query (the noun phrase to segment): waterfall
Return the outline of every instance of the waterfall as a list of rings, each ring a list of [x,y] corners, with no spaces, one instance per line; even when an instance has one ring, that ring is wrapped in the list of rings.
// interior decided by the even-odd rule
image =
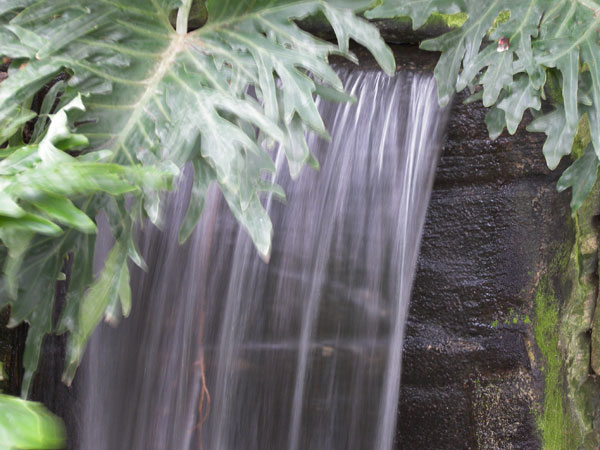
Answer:
[[[79,381],[82,450],[389,450],[393,448],[400,386],[403,335],[420,240],[438,156],[446,113],[438,108],[435,84],[430,75],[403,71],[391,78],[378,71],[339,69],[345,88],[357,97],[357,104],[334,104],[320,101],[319,108],[332,137],[331,144],[310,135],[308,144],[322,165],[319,172],[305,168],[297,181],[290,180],[284,156],[276,156],[276,181],[286,189],[288,200],[285,205],[272,198],[264,200],[275,229],[271,261],[266,265],[258,256],[247,234],[238,227],[215,188],[207,198],[201,223],[185,246],[177,243],[178,226],[189,199],[189,180],[184,179],[178,192],[170,198],[163,232],[147,225],[140,231],[139,244],[150,269],[146,273],[135,269],[132,275],[133,314],[116,329],[102,325],[93,336]]]

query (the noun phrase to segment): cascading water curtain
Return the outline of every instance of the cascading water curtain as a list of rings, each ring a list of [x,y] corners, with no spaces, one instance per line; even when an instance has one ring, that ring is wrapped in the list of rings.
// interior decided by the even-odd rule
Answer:
[[[135,298],[132,317],[115,330],[105,326],[94,335],[80,386],[83,413],[82,450],[189,450],[388,450],[393,448],[400,383],[403,334],[414,271],[446,115],[438,106],[435,85],[431,75],[402,72],[391,78],[379,72],[341,69],[340,74],[348,90],[357,97],[357,104],[320,104],[321,113],[333,139],[330,144],[311,136],[310,146],[322,164],[319,172],[305,169],[298,180],[291,182],[283,156],[277,156],[277,180],[289,194],[286,206],[268,198],[266,203],[276,231],[269,265],[260,260],[247,234],[237,226],[217,192],[207,198],[202,222],[188,243],[181,248],[177,243],[178,225],[190,194],[186,181],[170,203],[164,232],[148,226],[140,233],[140,245],[150,268],[147,274],[137,270],[132,279]]]

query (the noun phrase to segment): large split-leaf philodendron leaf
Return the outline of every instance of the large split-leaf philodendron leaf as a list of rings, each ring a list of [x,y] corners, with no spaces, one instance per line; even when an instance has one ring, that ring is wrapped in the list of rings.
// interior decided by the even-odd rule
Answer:
[[[187,34],[177,34],[169,21],[169,13],[178,2],[163,0],[84,1],[76,2],[57,1],[52,8],[45,2],[35,2],[17,14],[3,31],[12,33],[11,49],[18,40],[21,54],[28,53],[29,63],[7,80],[0,91],[0,120],[8,120],[10,108],[18,108],[24,85],[37,87],[60,70],[72,71],[71,87],[89,95],[85,102],[88,110],[84,120],[90,121],[79,130],[90,138],[93,147],[114,150],[114,162],[124,164],[156,159],[173,161],[180,166],[186,161],[201,158],[212,168],[214,178],[242,213],[243,224],[261,223],[261,229],[252,233],[260,253],[269,254],[271,227],[267,217],[258,221],[254,214],[264,215],[263,209],[249,206],[259,203],[260,177],[262,171],[274,170],[272,160],[255,133],[274,139],[286,150],[291,146],[288,127],[297,115],[306,129],[327,135],[312,96],[317,84],[326,84],[342,92],[344,87],[326,60],[330,53],[348,54],[348,40],[352,38],[368,47],[388,72],[394,71],[393,56],[373,26],[337,3],[318,0],[294,1],[208,1],[208,21],[204,27]],[[339,47],[319,40],[300,30],[292,21],[321,11],[330,20],[340,40]],[[294,163],[304,163],[310,155],[287,151]],[[10,48],[4,49],[0,43],[0,53],[8,54]]]
[[[332,53],[354,58],[348,49],[351,38],[369,49],[387,73],[394,73],[394,57],[374,26],[354,14],[372,2],[364,0],[209,0],[206,4],[208,20],[201,28],[188,32],[184,24],[189,3],[175,0],[53,0],[24,0],[0,3],[0,55],[12,58],[9,76],[0,86],[0,144],[8,139],[18,142],[23,125],[33,116],[29,109],[34,92],[64,71],[70,76],[60,100],[62,106],[80,92],[87,110],[77,118],[78,134],[90,140],[77,157],[82,160],[123,167],[141,166],[135,186],[142,192],[127,204],[118,193],[105,192],[78,199],[72,207],[53,194],[36,202],[35,206],[54,213],[46,217],[51,223],[67,221],[69,226],[54,230],[58,237],[36,231],[25,241],[14,238],[10,260],[20,267],[18,300],[13,301],[14,323],[25,319],[41,327],[42,333],[31,332],[25,358],[27,382],[36,366],[42,335],[51,330],[52,288],[68,254],[73,260],[67,303],[57,331],[71,333],[65,381],[70,382],[91,332],[102,316],[111,321],[129,310],[128,258],[143,266],[132,239],[134,222],[147,217],[160,226],[160,192],[165,186],[151,186],[152,169],[163,170],[168,161],[180,169],[189,162],[194,168],[193,200],[180,233],[182,239],[189,235],[201,213],[202,199],[209,185],[216,181],[232,211],[251,236],[261,256],[269,258],[273,227],[260,199],[261,192],[281,192],[267,182],[264,173],[274,169],[269,147],[276,143],[287,156],[293,177],[305,163],[315,162],[306,145],[304,134],[310,131],[327,136],[313,96],[328,89],[342,95],[344,87],[327,60]],[[91,270],[95,226],[83,216],[93,219],[104,210],[116,243],[102,272],[94,277]],[[321,12],[330,22],[338,39],[338,45],[323,41],[301,30],[294,21]],[[19,214],[20,203],[0,200],[7,213]],[[170,21],[178,7],[180,12],[176,31]],[[44,297],[43,307],[33,296]],[[14,288],[6,284],[3,289],[14,293]],[[44,134],[37,126],[34,136]]]

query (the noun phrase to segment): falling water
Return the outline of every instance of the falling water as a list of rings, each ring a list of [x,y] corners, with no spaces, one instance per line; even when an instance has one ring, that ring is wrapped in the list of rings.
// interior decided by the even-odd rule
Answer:
[[[82,410],[82,450],[374,450],[390,450],[394,444],[404,327],[422,228],[435,170],[444,115],[437,105],[434,82],[430,76],[405,72],[391,78],[379,72],[342,70],[340,74],[347,88],[359,99],[355,105],[320,103],[320,110],[333,139],[331,145],[312,136],[308,142],[323,166],[319,172],[304,169],[298,181],[290,181],[284,157],[277,156],[277,180],[288,193],[286,206],[267,198],[266,205],[276,230],[270,264],[261,261],[246,233],[238,228],[215,189],[207,199],[202,221],[186,246],[177,245],[178,226],[189,197],[189,179],[171,200],[163,233],[148,225],[140,234],[140,246],[151,269],[132,275],[134,302],[132,317],[116,329],[102,327],[93,337],[80,386]]]

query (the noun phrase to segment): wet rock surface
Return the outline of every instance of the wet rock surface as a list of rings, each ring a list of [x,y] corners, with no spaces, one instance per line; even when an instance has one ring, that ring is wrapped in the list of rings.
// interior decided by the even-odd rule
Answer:
[[[522,125],[513,137],[505,131],[495,142],[489,139],[484,121],[486,109],[480,103],[462,104],[465,95],[458,95],[451,110],[446,141],[438,168],[422,242],[420,259],[415,281],[405,343],[397,449],[541,449],[535,414],[543,403],[544,379],[540,367],[532,323],[535,291],[540,275],[550,263],[558,248],[574,240],[569,205],[569,193],[557,193],[555,183],[564,166],[552,173],[547,168],[541,151],[545,135],[528,133]]]

